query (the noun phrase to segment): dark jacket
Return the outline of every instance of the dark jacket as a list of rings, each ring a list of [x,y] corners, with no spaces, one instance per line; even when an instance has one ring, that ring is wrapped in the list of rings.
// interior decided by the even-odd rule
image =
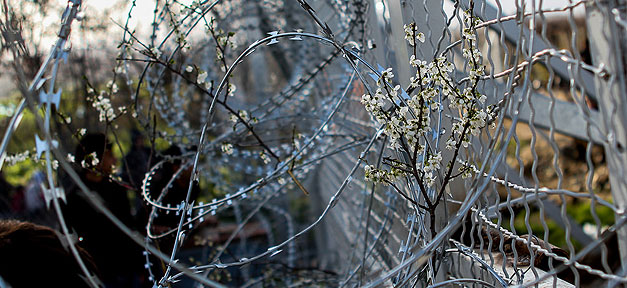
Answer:
[[[78,186],[70,180],[64,180],[67,204],[63,206],[63,212],[67,225],[76,231],[78,237],[82,237],[82,245],[92,256],[104,279],[105,285],[120,278],[131,278],[140,273],[143,266],[142,251],[140,247],[117,227],[113,222],[95,208],[83,195]],[[126,189],[108,179],[104,179],[97,183],[88,181],[82,176],[83,181],[91,191],[95,192],[101,199],[105,207],[127,226],[133,227],[134,222],[130,212],[130,207]]]

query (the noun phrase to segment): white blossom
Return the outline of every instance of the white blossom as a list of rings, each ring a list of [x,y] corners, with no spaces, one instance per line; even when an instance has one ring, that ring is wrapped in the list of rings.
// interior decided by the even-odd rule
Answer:
[[[112,90],[110,91],[114,94],[118,92],[118,87],[116,83],[111,80],[107,83],[106,87]]]
[[[435,178],[436,180],[437,175],[436,175],[432,172],[427,172],[429,173],[425,173],[424,177],[425,183],[429,188],[433,187],[435,183]]]
[[[198,84],[202,84],[205,83],[206,79],[208,75],[209,74],[205,71],[200,70],[198,75],[197,78],[197,82]]]
[[[231,83],[229,83],[228,88],[228,95],[230,96],[234,96],[234,92],[235,92],[237,88],[235,84]]]
[[[233,145],[229,143],[222,143],[221,147],[221,151],[227,155],[232,155],[233,153]]]
[[[415,55],[411,55],[410,58],[410,62],[409,60],[410,65],[414,67],[418,67],[418,64],[420,64],[420,60],[415,57]]]
[[[247,111],[245,110],[239,110],[238,112],[239,116],[244,120],[242,121],[246,121],[250,120],[249,117],[249,115]]]
[[[482,104],[484,104],[487,98],[487,96],[485,95],[481,95],[478,100],[480,100],[478,101]]]
[[[160,58],[161,56],[161,52],[158,48],[154,47],[153,46],[150,50],[150,51],[155,57],[156,58]]]
[[[221,61],[223,59],[223,55],[222,50],[218,47],[216,47],[216,59],[217,61]]]
[[[411,24],[404,25],[405,38],[410,46],[415,46],[415,40],[417,40],[424,44],[425,41],[425,37],[424,33],[420,32],[417,32],[417,27],[416,23],[409,23]]]
[[[452,137],[448,139],[446,143],[446,147],[447,149],[452,150],[455,148],[456,144],[456,142],[454,138]]]
[[[409,99],[400,99],[401,86],[391,87],[394,79],[394,74],[391,68],[385,69],[376,81],[376,92],[362,95],[361,102],[372,119],[382,125],[383,133],[387,136],[389,149],[402,150],[412,155],[424,155],[424,161],[419,161],[422,166],[421,177],[427,187],[435,186],[438,175],[442,175],[440,170],[447,166],[442,163],[442,152],[431,141],[431,119],[437,119],[439,112],[444,110],[444,104],[448,106],[455,117],[451,125],[450,134],[445,144],[446,149],[456,150],[459,142],[460,147],[467,148],[471,145],[472,137],[478,137],[488,123],[495,123],[489,106],[485,107],[487,96],[480,93],[476,89],[478,82],[482,80],[486,70],[482,63],[482,55],[477,45],[476,27],[480,20],[466,11],[463,19],[462,46],[463,66],[469,67],[467,81],[453,80],[455,67],[444,53],[430,62],[417,59],[415,55],[410,56],[409,63],[416,73],[409,78]],[[368,164],[364,169],[366,180],[378,183],[391,183],[403,171],[391,165],[389,170],[378,169]],[[416,46],[416,40],[425,43],[425,35],[418,31],[415,23],[404,25],[405,38],[411,46]],[[463,178],[471,176],[469,169],[461,170]]]
[[[404,25],[405,36],[405,40],[407,40],[410,46],[414,46],[415,44],[414,38],[415,39],[414,35],[414,31],[415,23],[410,23],[412,24],[408,24]]]
[[[270,157],[263,151],[262,150],[259,154],[260,157],[264,163],[265,164],[269,164],[271,161]]]
[[[468,169],[471,168],[467,166],[463,166],[458,169],[460,170],[462,179],[466,179],[472,177],[472,169]]]
[[[392,68],[388,68],[382,72],[378,82],[378,85],[380,81],[383,80],[384,82],[391,83],[391,82],[394,77],[394,75],[392,71]]]
[[[10,165],[14,165],[17,163],[22,162],[28,159],[30,155],[30,153],[27,149],[26,151],[12,155],[6,156],[6,157],[5,161]]]
[[[425,161],[423,169],[425,175],[431,175],[440,168],[440,164],[442,160],[441,152],[438,152],[438,153],[434,155],[430,155],[430,156],[427,161]],[[433,176],[428,176],[430,177],[434,179],[436,178]]]
[[[97,156],[97,154],[95,151],[93,152],[88,155],[91,160],[91,165],[94,166],[98,165],[99,164],[99,160]]]
[[[112,106],[109,98],[106,98],[104,93],[101,93],[100,95],[96,97],[92,105],[99,113],[99,121],[103,122],[112,120],[115,116],[115,112]]]
[[[95,151],[91,153],[86,155],[85,157],[81,162],[81,166],[84,168],[88,168],[96,166],[100,163],[98,157],[97,159],[97,154]]]
[[[372,165],[366,165],[364,169],[365,176],[365,180],[376,183],[388,184],[395,181],[399,177],[403,174],[400,170],[393,167],[389,171],[377,169]]]

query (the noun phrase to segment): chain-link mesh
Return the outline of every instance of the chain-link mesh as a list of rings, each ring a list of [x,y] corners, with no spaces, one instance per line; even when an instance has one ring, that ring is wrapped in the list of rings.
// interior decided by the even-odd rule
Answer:
[[[267,285],[394,286],[408,287],[541,285],[568,286],[617,285],[627,282],[625,228],[625,115],[625,3],[618,1],[513,1],[322,1],[204,1],[185,4],[175,1],[157,2],[151,31],[143,34],[123,26],[113,82],[121,83],[121,93],[109,85],[109,92],[96,95],[101,119],[115,133],[120,115],[101,100],[117,97],[117,106],[125,107],[151,140],[156,138],[191,149],[154,163],[138,186],[149,213],[144,232],[125,226],[81,179],[63,151],[68,150],[51,127],[57,71],[69,52],[68,34],[82,2],[72,0],[64,11],[58,40],[33,80],[27,78],[16,64],[23,97],[2,141],[2,163],[6,162],[6,148],[26,106],[35,111],[43,103],[45,114],[34,113],[38,126],[37,152],[47,159],[43,193],[56,214],[60,229],[92,287],[100,284],[76,252],[76,238],[66,224],[60,202],[66,197],[54,170],[63,169],[94,207],[145,249],[146,270],[153,285],[168,286],[182,280],[184,284],[259,286]],[[202,223],[216,216],[228,217],[234,225],[223,237],[213,238],[197,231],[212,231]],[[168,191],[181,178],[188,184],[181,203],[167,203]],[[176,215],[176,225],[158,230],[159,216]],[[161,168],[174,163],[179,167],[159,186]],[[157,248],[162,239],[173,239],[171,250]],[[196,185],[206,201],[191,199]],[[227,271],[234,280],[221,281],[219,271]],[[203,252],[184,249],[190,241]],[[199,262],[186,261],[190,254],[202,258]],[[378,94],[389,99],[370,99]]]

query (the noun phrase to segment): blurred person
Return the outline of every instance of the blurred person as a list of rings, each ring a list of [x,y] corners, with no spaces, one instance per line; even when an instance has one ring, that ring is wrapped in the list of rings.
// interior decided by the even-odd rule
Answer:
[[[133,129],[131,132],[131,138],[132,144],[129,151],[125,156],[122,164],[123,170],[122,176],[123,180],[128,181],[133,184],[136,189],[140,190],[144,177],[150,166],[151,149],[145,146],[145,140],[143,135],[138,129]]]
[[[45,181],[46,174],[42,171],[36,171],[33,175],[29,181],[26,186],[25,198],[26,210],[30,213],[36,213],[40,210],[44,208],[44,197],[41,188],[41,186]]]
[[[9,195],[10,193],[14,188],[8,181],[6,181],[3,171],[0,171],[0,190],[2,193],[3,194]]]
[[[57,227],[58,223],[58,220],[55,213],[49,213],[48,209],[47,209],[42,189],[42,184],[47,187],[46,180],[46,175],[43,171],[39,170],[33,174],[24,188],[25,206],[25,219],[34,223],[51,227]]]
[[[189,182],[191,178],[192,169],[192,165],[187,165],[179,174],[168,190],[162,201],[163,204],[177,205],[186,200],[186,198],[189,186]],[[179,158],[165,164],[164,167],[165,176],[163,180],[169,181],[185,164],[182,159]],[[172,145],[163,152],[163,156],[178,157],[183,154],[180,148],[176,145]],[[195,201],[199,193],[198,183],[194,182],[190,197],[190,202]],[[194,146],[191,150],[195,151]],[[165,182],[160,184],[166,184]]]
[[[145,146],[145,139],[143,134],[137,129],[132,129],[131,134],[131,138],[132,144],[122,163],[122,171],[121,176],[122,180],[128,182],[133,186],[134,196],[134,202],[131,210],[136,220],[135,228],[143,232],[148,219],[148,211],[143,200],[143,197],[141,193],[141,188],[145,175],[153,161],[151,159],[151,149]]]
[[[11,196],[13,193],[14,187],[6,181],[4,175],[2,171],[0,171],[0,213],[5,213],[9,212],[9,214],[12,210]]]
[[[180,148],[176,145],[172,145],[162,153],[162,157],[173,157],[173,159],[168,161],[156,172],[150,185],[151,195],[156,200],[162,192],[166,193],[161,200],[161,204],[165,206],[176,207],[186,200],[192,169],[191,165],[184,167],[185,163],[179,157],[183,154]],[[162,233],[172,229],[177,229],[181,216],[176,213],[170,213],[160,212],[156,217],[153,224],[153,230],[158,233]],[[160,249],[166,254],[173,250],[175,232],[169,236],[163,238],[159,241]],[[190,203],[194,202],[199,195],[200,189],[197,181],[194,181],[189,200]],[[183,167],[183,169],[167,188],[166,187],[172,178]]]
[[[103,214],[96,210],[82,194],[78,185],[66,176],[64,181],[67,203],[63,209],[66,220],[69,226],[76,230],[77,235],[83,238],[83,246],[93,257],[102,274],[102,280],[106,287],[138,287],[140,283],[143,264],[142,251],[129,237],[122,232]],[[133,227],[134,221],[131,215],[126,189],[111,179],[111,175],[116,159],[111,150],[111,145],[104,134],[96,133],[83,136],[75,152],[75,163],[81,166],[76,169],[84,184],[101,199],[103,205],[127,226]]]
[[[15,288],[24,287],[90,287],[84,279],[84,275],[72,253],[64,247],[58,237],[59,233],[47,227],[31,223],[14,220],[0,220],[0,275],[5,282]],[[91,275],[98,277],[98,271],[90,255],[79,245],[76,249]]]
[[[11,201],[12,211],[16,214],[22,214],[26,211],[25,196],[25,191],[24,186],[20,185],[19,185],[14,189],[13,193],[11,197]]]

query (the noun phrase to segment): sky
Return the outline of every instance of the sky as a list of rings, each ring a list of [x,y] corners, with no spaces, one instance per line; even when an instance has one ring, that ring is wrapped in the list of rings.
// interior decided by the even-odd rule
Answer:
[[[131,0],[112,0],[108,1],[96,0],[83,0],[83,12],[88,15],[99,14],[100,11],[114,7],[125,7],[121,9],[115,9],[118,13],[113,15],[110,20],[111,28],[111,37],[98,37],[103,39],[91,39],[73,35],[72,39],[74,47],[81,47],[87,49],[101,49],[108,46],[113,47],[119,43],[121,37],[121,33],[115,33],[116,29],[122,30],[117,27],[114,21],[118,23],[123,24],[126,19]],[[155,0],[135,0],[136,6],[131,18],[129,27],[142,31],[149,31],[153,16]],[[549,9],[562,8],[569,4],[571,0],[543,0],[542,8]],[[516,10],[516,1],[522,0],[500,0],[504,15],[512,15]],[[47,18],[40,22],[43,26],[58,25],[59,16],[54,13],[50,13]],[[61,11],[66,7],[68,0],[57,0],[58,10]],[[50,35],[49,39],[43,38],[41,43],[50,42],[50,46],[56,39],[55,35]],[[444,0],[445,10],[452,9],[453,5],[450,0]],[[577,14],[584,11],[583,4],[576,8]],[[9,87],[12,85],[3,85],[6,79],[0,79],[0,86]],[[496,0],[487,0],[487,2],[496,7]],[[531,0],[527,0],[527,10],[530,11]],[[193,0],[179,0],[179,2],[186,3],[191,3]],[[539,7],[541,0],[536,0],[536,7]],[[320,1],[318,0],[308,0],[311,1]],[[425,0],[428,1],[437,1],[435,0]],[[576,2],[582,0],[573,0]],[[395,0],[386,0],[389,1],[397,1]]]
[[[542,2],[542,9],[549,9],[562,8],[568,5],[570,1],[566,0],[546,0],[542,1],[536,0],[536,9],[540,9],[540,2]],[[509,14],[509,15],[513,14],[516,10],[516,2],[522,2],[519,0],[501,0],[500,2],[504,12],[504,14]],[[532,1],[527,0],[525,5],[527,11],[531,11],[531,7]],[[488,0],[486,1],[496,7],[496,0]],[[571,1],[574,2],[580,2],[578,1]],[[579,6],[583,7],[582,5]]]
[[[133,26],[137,23],[147,23],[148,26],[152,19],[155,0],[136,0],[137,7],[135,9],[133,14],[134,18],[132,22]],[[120,5],[117,1],[85,0],[84,0],[84,4],[86,7],[86,13],[88,13],[90,9],[102,9],[109,8],[115,5]],[[542,7],[545,9],[552,9],[565,7],[572,1],[566,0],[535,0],[536,7],[540,9],[540,2],[542,2]],[[521,0],[499,0],[503,9],[503,13],[507,15],[513,14],[516,10],[516,1],[521,2]],[[527,11],[530,11],[532,0],[526,0]],[[486,1],[496,7],[496,0],[488,0]],[[445,1],[445,6],[452,7],[452,1]],[[58,0],[63,6],[68,0]],[[583,5],[580,5],[576,10],[583,10]],[[186,2],[191,3],[191,0],[183,0],[182,3]],[[118,16],[122,17],[126,13],[127,9],[124,9],[124,14]],[[427,0],[431,2],[435,0]]]
[[[78,39],[74,36],[72,39],[78,47],[91,47],[88,49],[93,49],[105,46],[116,45],[120,42],[121,33],[115,34],[116,29],[121,32],[121,28],[118,28],[114,21],[122,26],[126,19],[131,0],[114,0],[110,1],[94,0],[83,0],[83,12],[88,15],[95,14],[100,11],[114,7],[127,7],[120,9],[115,9],[116,14],[112,15],[110,20],[112,37],[105,37],[99,36],[99,39]],[[147,35],[151,28],[155,0],[135,0],[136,5],[129,23],[129,27],[140,32],[139,35]],[[526,0],[526,10],[530,11],[531,2],[535,2],[537,8],[540,8],[540,2],[542,2],[542,9],[548,9],[563,8],[569,4],[571,0]],[[504,15],[510,15],[516,12],[516,1],[520,2],[524,0],[498,0],[501,4]],[[452,0],[444,0],[445,11],[453,8]],[[64,8],[67,4],[67,0],[57,0],[60,9]],[[583,5],[579,5],[576,9],[576,13],[580,13],[585,11]],[[496,0],[485,0],[489,3],[496,7]],[[193,0],[178,0],[182,3],[189,4]],[[51,13],[50,17],[54,17],[58,22],[58,15]],[[385,0],[388,1],[401,1],[399,0]],[[308,0],[311,1],[321,1],[319,0]],[[297,0],[287,0],[291,2]],[[576,2],[582,0],[572,0]],[[428,1],[437,1],[435,0],[425,0]]]

